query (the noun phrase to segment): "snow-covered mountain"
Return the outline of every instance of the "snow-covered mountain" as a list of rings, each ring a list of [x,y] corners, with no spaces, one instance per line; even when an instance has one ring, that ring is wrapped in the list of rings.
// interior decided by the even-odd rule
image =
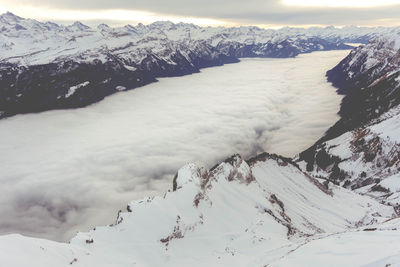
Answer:
[[[173,190],[162,197],[150,198],[130,203],[126,212],[121,212],[113,225],[97,228],[87,233],[80,233],[67,244],[13,235],[0,237],[0,266],[192,266],[299,266],[297,261],[310,262],[311,257],[314,264],[327,266],[342,262],[343,266],[354,266],[354,258],[359,257],[357,264],[361,265],[374,262],[399,253],[395,247],[371,254],[371,250],[400,237],[400,231],[392,231],[400,227],[399,220],[389,221],[394,215],[394,208],[380,204],[372,198],[358,194],[337,186],[331,186],[328,190],[316,179],[303,172],[289,159],[267,154],[263,154],[246,162],[237,154],[208,171],[193,164],[189,164],[179,170],[174,180]],[[357,249],[356,242],[371,237],[375,242],[364,244],[362,249]],[[346,248],[348,253],[354,253],[351,257],[341,254]],[[324,256],[311,256],[323,252]],[[343,242],[347,243],[345,247],[340,247]],[[393,258],[386,263],[394,262]],[[302,250],[306,253],[296,253]]]
[[[330,182],[355,190],[360,193],[370,195],[384,202],[392,205],[398,209],[400,204],[399,196],[400,192],[400,160],[400,131],[400,35],[393,35],[376,37],[367,45],[356,48],[333,69],[327,73],[328,78],[338,87],[339,92],[345,94],[340,111],[341,118],[317,144],[301,154],[300,159],[308,163],[303,169],[307,169],[313,177],[320,177]]]
[[[0,118],[20,113],[33,112],[51,109],[81,107],[100,100],[106,96],[120,91],[135,88],[155,81],[157,77],[175,76],[198,72],[200,68],[238,62],[239,57],[293,57],[301,53],[316,51],[338,49],[349,49],[343,42],[363,42],[380,32],[398,32],[398,28],[366,28],[350,27],[341,29],[332,27],[304,29],[284,28],[280,30],[263,29],[256,27],[238,27],[234,28],[214,27],[199,27],[192,24],[164,22],[156,22],[149,25],[126,26],[114,28],[101,24],[93,28],[78,22],[68,26],[58,25],[51,22],[42,23],[35,20],[21,18],[9,12],[0,16],[0,80]]]
[[[357,40],[365,38],[366,42],[375,35],[384,33],[388,34],[400,32],[400,28],[366,28],[354,27],[337,28],[333,27],[304,29],[300,28],[285,28],[278,30],[264,29],[250,26],[230,28],[222,27],[200,27],[192,24],[180,23],[176,24],[166,21],[160,21],[147,25],[139,24],[135,26],[127,25],[123,27],[113,28],[105,24],[101,24],[94,28],[85,25],[80,22],[76,22],[69,26],[58,25],[51,22],[42,23],[35,20],[22,18],[8,12],[0,16],[0,44],[3,49],[0,52],[0,59],[2,63],[17,63],[24,66],[44,64],[68,59],[78,62],[92,62],[95,58],[103,62],[110,60],[110,54],[125,60],[127,64],[134,64],[138,65],[150,54],[156,55],[167,62],[175,62],[171,56],[172,50],[182,50],[198,42],[220,50],[226,55],[266,57],[291,57],[301,53],[322,50],[328,50],[346,47],[341,44],[345,42],[361,42]]]
[[[337,66],[327,73],[329,79],[335,86],[339,88],[339,92],[346,95],[340,111],[341,117],[345,119],[347,123],[356,127],[362,123],[378,116],[396,105],[400,104],[400,91],[398,90],[400,86],[400,34],[385,35],[374,38],[368,45],[358,47],[354,50]]]
[[[345,133],[338,137],[319,144],[313,151],[314,155],[314,159],[308,167],[312,176],[322,178],[332,183],[346,187],[362,194],[370,195],[383,202],[392,205],[398,209],[400,206],[400,163],[399,159],[400,153],[400,105],[378,117],[365,125]]]
[[[308,36],[317,36],[328,41],[335,42],[341,41],[347,43],[357,43],[368,44],[370,40],[380,35],[389,35],[396,34],[400,32],[400,27],[369,27],[347,26],[339,28],[333,26],[329,26],[324,28],[319,27],[303,28],[289,28],[287,27],[280,30],[279,31],[294,35],[297,34],[302,34]]]
[[[259,57],[293,57],[300,53],[346,47],[342,45],[344,39],[349,37],[336,28],[313,28],[309,30],[285,28],[281,30],[262,29],[257,27],[239,27],[235,28],[215,27],[200,27],[192,24],[165,22],[156,22],[149,25],[139,24],[135,26],[127,25],[123,27],[112,28],[105,24],[101,24],[95,28],[91,28],[79,22],[73,24],[69,26],[58,25],[50,22],[44,23],[35,20],[21,18],[9,12],[0,16],[0,44],[3,49],[0,52],[0,59],[2,63],[15,63],[26,66],[46,64],[56,61],[72,60],[78,62],[91,62],[95,59],[105,62],[109,61],[111,55],[119,58],[129,65],[134,64],[139,66],[147,56],[154,55],[168,63],[178,63],[170,56],[177,50],[183,52],[196,44],[215,48],[227,55],[242,57],[254,56]],[[359,34],[350,41],[353,41],[360,36],[372,34],[373,28],[367,32]],[[191,58],[185,54],[187,60],[191,62]],[[330,41],[322,40],[328,38],[336,41]],[[358,27],[351,32],[358,32]]]

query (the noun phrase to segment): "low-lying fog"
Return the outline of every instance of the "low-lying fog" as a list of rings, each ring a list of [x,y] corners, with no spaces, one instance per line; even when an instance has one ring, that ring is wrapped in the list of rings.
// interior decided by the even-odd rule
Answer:
[[[234,153],[249,157],[265,150],[287,156],[293,156],[314,143],[338,118],[336,114],[341,100],[331,85],[326,82],[325,72],[336,65],[349,51],[332,51],[301,55],[294,59],[245,59],[240,63],[205,69],[201,73],[177,78],[165,78],[156,83],[135,90],[119,93],[109,97],[99,103],[82,109],[53,111],[36,114],[20,115],[0,121],[0,215],[0,233],[18,232],[23,234],[67,241],[78,230],[84,231],[96,225],[113,223],[119,209],[124,209],[129,201],[151,195],[160,194],[172,187],[172,177],[180,167],[189,162],[202,162],[208,168]]]

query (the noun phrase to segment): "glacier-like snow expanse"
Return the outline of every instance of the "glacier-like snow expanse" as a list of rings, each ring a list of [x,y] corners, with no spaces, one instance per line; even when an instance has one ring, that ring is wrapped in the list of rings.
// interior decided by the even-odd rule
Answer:
[[[58,240],[66,240],[79,230],[84,231],[96,225],[112,223],[119,209],[123,209],[129,201],[151,195],[161,194],[172,186],[172,178],[176,171],[187,162],[202,162],[207,168],[236,152],[248,157],[263,151],[292,156],[313,144],[338,118],[337,113],[341,99],[331,85],[326,82],[325,72],[334,67],[349,51],[331,51],[306,54],[288,59],[244,59],[240,63],[205,69],[201,73],[175,78],[163,78],[157,83],[111,96],[99,103],[77,110],[62,110],[15,116],[0,121],[0,183],[0,212],[7,216],[0,216],[0,233],[19,233]]]

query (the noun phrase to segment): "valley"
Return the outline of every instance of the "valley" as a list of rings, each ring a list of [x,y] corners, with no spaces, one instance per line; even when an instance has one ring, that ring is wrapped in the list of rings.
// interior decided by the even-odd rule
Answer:
[[[97,225],[109,224],[119,209],[123,209],[129,201],[149,196],[161,195],[171,187],[172,179],[177,169],[188,162],[198,162],[209,168],[234,153],[238,153],[248,158],[265,151],[292,157],[312,145],[339,118],[336,114],[339,109],[341,98],[326,80],[325,72],[347,55],[349,51],[327,51],[301,55],[295,58],[281,59],[244,59],[239,63],[204,69],[200,73],[176,78],[162,78],[159,82],[129,91],[117,93],[96,104],[81,109],[49,111],[35,114],[20,115],[0,120],[0,158],[3,174],[0,181],[9,185],[0,189],[1,210],[9,216],[0,218],[0,233],[17,232],[32,236],[61,240],[68,240],[79,230],[89,229]],[[30,223],[34,217],[35,224]]]

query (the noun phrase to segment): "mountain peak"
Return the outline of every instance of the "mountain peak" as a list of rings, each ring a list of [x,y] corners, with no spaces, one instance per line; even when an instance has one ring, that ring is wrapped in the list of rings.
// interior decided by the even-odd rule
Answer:
[[[105,30],[106,31],[110,29],[110,26],[106,24],[102,23],[103,24],[100,24],[96,27],[100,30]]]
[[[16,15],[11,12],[7,11],[6,13],[2,14],[2,16],[12,17],[22,19],[22,18]]]
[[[53,22],[48,21],[48,22],[43,23],[47,26],[45,27],[48,27],[50,29],[57,29],[61,27],[57,24]]]
[[[79,21],[76,21],[71,25],[67,27],[74,30],[80,30],[82,31],[90,29],[90,27],[86,25]]]
[[[8,11],[9,12],[3,13],[5,14],[0,15],[0,19],[4,20],[9,23],[16,23],[24,19],[20,17]]]

